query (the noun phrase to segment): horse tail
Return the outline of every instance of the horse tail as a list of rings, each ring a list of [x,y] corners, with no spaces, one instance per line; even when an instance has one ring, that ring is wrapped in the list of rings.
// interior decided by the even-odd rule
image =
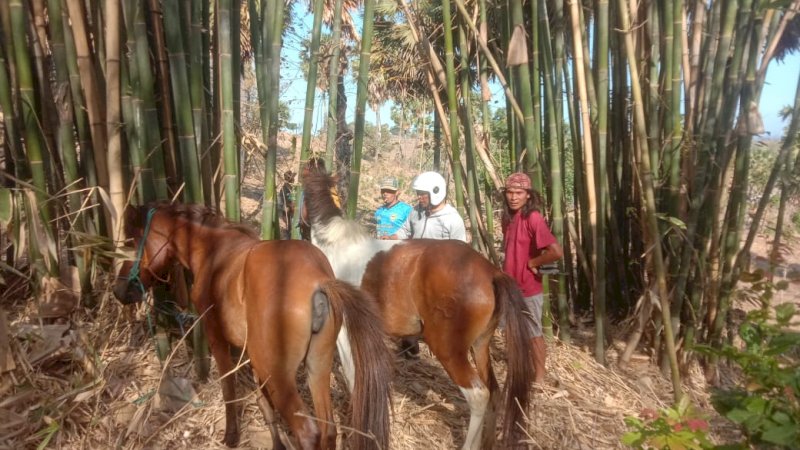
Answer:
[[[392,371],[390,353],[384,341],[385,333],[373,298],[350,284],[339,280],[331,280],[322,285],[322,289],[328,297],[337,316],[344,318],[344,325],[347,329],[355,367],[355,376],[353,394],[351,401],[353,427],[360,432],[354,435],[351,444],[353,449],[388,449],[390,428],[390,382]]]
[[[498,272],[493,279],[495,296],[498,305],[498,309],[506,324],[506,360],[507,366],[505,412],[505,418],[503,428],[503,435],[507,447],[513,447],[516,440],[514,436],[519,434],[518,423],[523,425],[522,418],[530,403],[530,388],[534,378],[534,368],[530,350],[530,341],[533,336],[526,316],[528,312],[521,292],[513,279],[506,274]]]

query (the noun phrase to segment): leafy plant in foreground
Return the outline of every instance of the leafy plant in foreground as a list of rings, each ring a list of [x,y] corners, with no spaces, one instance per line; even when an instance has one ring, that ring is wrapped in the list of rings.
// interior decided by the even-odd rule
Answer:
[[[771,288],[764,290],[761,308],[749,313],[739,328],[738,335],[744,344],[741,349],[729,344],[717,350],[706,347],[697,349],[704,353],[714,353],[726,358],[740,367],[743,375],[742,383],[733,387],[716,390],[712,396],[712,404],[721,415],[738,424],[745,436],[748,444],[774,446],[781,448],[800,449],[800,363],[800,333],[792,329],[792,321],[798,314],[794,303],[787,303],[776,306],[772,315],[770,306]]]
[[[651,409],[644,409],[641,413],[641,418],[633,417],[626,417],[625,422],[631,431],[624,434],[621,439],[622,443],[637,449],[665,449],[676,450],[680,449],[697,450],[714,448],[707,435],[709,424],[705,419],[696,414],[687,396],[683,396],[676,406],[658,411]]]

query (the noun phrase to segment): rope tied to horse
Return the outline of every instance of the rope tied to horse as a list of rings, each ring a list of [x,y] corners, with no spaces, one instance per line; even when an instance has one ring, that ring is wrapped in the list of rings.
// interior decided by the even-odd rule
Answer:
[[[153,217],[156,211],[156,208],[149,208],[147,215],[143,235],[138,245],[136,257],[128,275],[128,283],[136,283],[143,294],[144,294],[146,290],[140,278],[140,274],[141,270],[140,266],[145,244],[150,228]]]
[[[147,214],[142,237],[137,248],[136,257],[127,277],[129,283],[135,283],[143,294],[146,295],[146,290],[140,277],[141,271],[141,263],[144,251],[145,243],[149,234],[153,217],[157,210],[156,208],[150,208]],[[175,306],[174,302],[156,302],[154,298],[153,309],[158,314],[173,317],[179,326],[182,335],[185,334],[186,327],[191,325],[198,317],[194,314],[183,312],[177,312]],[[148,303],[146,314],[149,333],[154,340],[156,340],[155,325],[151,316],[151,309]]]

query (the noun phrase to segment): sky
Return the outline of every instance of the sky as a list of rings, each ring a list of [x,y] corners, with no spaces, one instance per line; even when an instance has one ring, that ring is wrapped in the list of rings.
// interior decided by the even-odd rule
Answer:
[[[800,75],[800,54],[796,53],[787,57],[783,62],[773,61],[769,67],[759,106],[766,132],[764,137],[781,138],[788,123],[781,120],[778,114],[780,110],[786,106],[792,106]],[[282,89],[281,99],[288,104],[291,115],[291,121],[302,129],[306,91],[306,84],[299,58],[302,49],[301,41],[306,35],[310,37],[311,23],[311,14],[306,14],[304,19],[298,20],[297,33],[286,37],[282,51],[284,61],[281,69]],[[314,114],[312,118],[312,133],[323,127],[327,108],[327,97],[316,91]],[[348,122],[353,120],[354,116],[357,88],[349,75],[345,87],[348,103]],[[392,103],[388,101],[381,109],[381,123],[391,126],[390,114]],[[376,120],[376,112],[367,106],[366,121],[374,124]],[[495,84],[493,92],[496,99],[502,100],[504,94],[499,84]],[[504,105],[504,101],[498,101],[497,104]]]
[[[798,85],[798,77],[800,77],[800,54],[796,53],[785,58],[783,62],[773,61],[769,66],[760,102],[760,110],[766,131],[774,138],[782,138],[784,129],[788,126],[788,121],[782,121],[777,113],[786,106],[792,107]]]

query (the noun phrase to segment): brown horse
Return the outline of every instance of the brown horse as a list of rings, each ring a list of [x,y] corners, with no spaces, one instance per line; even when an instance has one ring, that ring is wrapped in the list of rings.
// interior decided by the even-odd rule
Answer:
[[[312,230],[312,241],[326,254],[338,278],[359,285],[363,289],[377,298],[386,333],[396,337],[422,337],[448,374],[459,387],[469,404],[471,414],[464,449],[492,448],[495,438],[495,406],[498,389],[490,358],[490,341],[501,319],[505,322],[507,349],[507,396],[505,400],[504,440],[506,448],[517,445],[518,424],[529,403],[529,393],[534,373],[529,347],[532,334],[523,314],[528,314],[521,294],[514,281],[465,243],[453,240],[431,240],[425,239],[401,241],[375,240],[356,222],[345,220],[329,195],[334,179],[326,174],[316,174],[308,178],[304,193]],[[345,374],[352,373],[347,356],[347,342],[342,337],[344,330],[338,343]],[[468,361],[471,349],[476,368]]]
[[[126,233],[137,243],[137,259],[123,266],[114,290],[115,295],[124,303],[140,302],[146,289],[177,262],[192,272],[194,279],[191,291],[191,300],[199,313],[221,378],[226,414],[225,445],[236,446],[239,436],[231,346],[247,350],[255,378],[268,402],[259,399],[259,404],[272,428],[275,448],[284,448],[271,414],[274,407],[288,424],[298,447],[304,449],[335,448],[336,436],[330,391],[331,375],[336,338],[343,322],[347,324],[355,351],[356,380],[351,403],[353,428],[374,437],[358,434],[353,437],[353,448],[386,448],[388,444],[390,388],[388,384],[391,368],[374,300],[349,284],[335,279],[331,267],[322,252],[308,243],[300,241],[260,241],[249,228],[229,222],[205,207],[159,205],[152,207],[129,208],[126,212]],[[302,361],[306,367],[316,420],[310,418],[297,389],[296,376]]]

